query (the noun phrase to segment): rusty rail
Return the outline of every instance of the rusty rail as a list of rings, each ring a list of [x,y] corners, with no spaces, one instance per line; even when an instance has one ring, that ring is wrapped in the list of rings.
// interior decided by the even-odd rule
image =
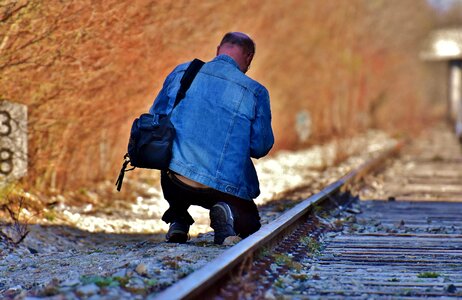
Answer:
[[[280,234],[291,230],[314,205],[317,205],[343,189],[346,189],[347,185],[358,180],[367,173],[377,168],[388,158],[397,154],[405,144],[401,142],[384,151],[374,158],[365,163],[356,169],[350,172],[337,181],[331,184],[318,193],[306,199],[282,215],[273,222],[262,227],[259,231],[248,237],[224,252],[218,257],[200,269],[190,274],[186,277],[155,296],[153,299],[196,299],[205,293],[209,293],[217,282],[240,264],[244,262],[256,252],[263,247],[270,245],[281,239]]]

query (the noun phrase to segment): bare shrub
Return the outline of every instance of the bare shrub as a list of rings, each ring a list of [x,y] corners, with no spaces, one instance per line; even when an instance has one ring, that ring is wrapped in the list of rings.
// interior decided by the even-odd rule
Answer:
[[[7,199],[6,204],[3,204],[0,208],[9,217],[9,221],[1,221],[0,224],[0,234],[2,238],[6,240],[10,246],[17,246],[26,238],[29,233],[28,226],[29,218],[24,218],[22,215],[22,211],[24,208],[25,201],[23,197],[15,197]]]

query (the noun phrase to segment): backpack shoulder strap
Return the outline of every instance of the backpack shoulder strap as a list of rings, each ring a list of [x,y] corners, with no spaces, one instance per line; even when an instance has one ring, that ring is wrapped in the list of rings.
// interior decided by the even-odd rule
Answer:
[[[201,68],[204,64],[204,62],[196,58],[190,64],[183,75],[183,76],[180,82],[180,87],[177,93],[177,94],[173,108],[175,108],[178,104],[185,96],[186,92],[189,88],[195,77]]]

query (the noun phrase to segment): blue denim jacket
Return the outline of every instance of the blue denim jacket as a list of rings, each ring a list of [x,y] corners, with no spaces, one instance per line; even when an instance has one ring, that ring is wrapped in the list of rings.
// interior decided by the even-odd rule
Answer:
[[[268,90],[265,87],[250,78],[240,71],[238,65],[230,56],[220,55],[205,64],[195,78],[185,97],[172,112],[171,120],[176,130],[176,136],[174,141],[172,159],[169,167],[172,171],[217,190],[245,199],[254,199],[260,194],[258,178],[251,157],[258,158],[266,155],[272,147],[274,140],[271,124],[271,116]],[[180,84],[180,80],[189,63],[178,65],[167,77],[162,88],[150,109],[150,113],[167,114],[171,112]]]

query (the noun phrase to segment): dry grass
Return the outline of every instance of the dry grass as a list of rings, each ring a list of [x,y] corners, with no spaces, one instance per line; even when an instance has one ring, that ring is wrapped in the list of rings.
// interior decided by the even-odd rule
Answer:
[[[49,193],[74,190],[105,179],[115,180],[126,146],[131,121],[149,107],[164,78],[176,64],[198,57],[207,60],[213,58],[216,45],[225,32],[235,30],[247,31],[257,41],[257,54],[249,74],[269,88],[272,100],[273,122],[276,139],[275,150],[300,148],[341,136],[347,136],[371,127],[400,131],[418,128],[433,117],[427,95],[429,83],[435,81],[416,58],[420,40],[432,25],[434,16],[424,1],[357,0],[345,1],[235,1],[231,3],[220,1],[158,1],[148,0],[126,1],[59,1],[19,0],[0,7],[0,98],[27,104],[29,111],[29,175],[24,181],[26,188]],[[296,114],[303,110],[308,111],[312,121],[310,138],[304,142],[299,140],[295,128]],[[340,152],[336,161],[345,159]]]

